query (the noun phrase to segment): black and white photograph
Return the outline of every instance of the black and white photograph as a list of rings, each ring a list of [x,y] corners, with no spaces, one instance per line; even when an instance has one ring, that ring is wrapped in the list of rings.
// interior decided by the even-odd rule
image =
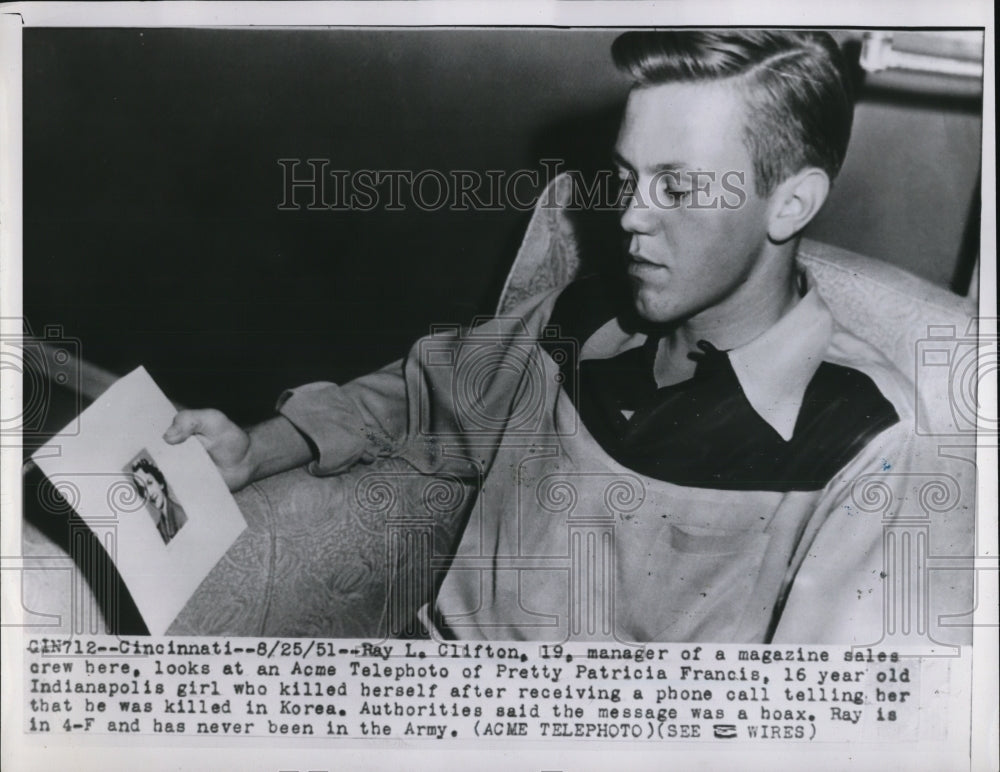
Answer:
[[[179,530],[184,526],[188,519],[184,509],[171,493],[166,479],[162,472],[151,458],[148,451],[144,449],[127,465],[125,471],[130,475],[134,488],[145,504],[145,508],[165,545],[170,543]]]
[[[577,24],[561,14],[505,23],[418,3],[392,24],[377,11],[310,17],[298,3],[281,22],[270,4],[202,14],[163,22],[138,11],[124,21],[27,24],[16,32],[20,55],[18,304],[4,316],[3,349],[18,352],[19,409],[4,408],[5,475],[19,488],[19,513],[4,504],[5,555],[16,554],[19,634],[28,639],[118,640],[111,653],[160,678],[168,693],[149,716],[95,714],[95,732],[231,734],[200,714],[223,713],[252,736],[323,734],[370,744],[496,742],[642,743],[641,769],[671,740],[704,741],[697,754],[766,737],[849,755],[849,742],[907,748],[923,766],[982,761],[967,748],[981,674],[996,673],[996,331],[992,21],[971,1],[954,10],[793,23],[627,12]],[[51,460],[77,434],[97,449],[114,421],[88,428],[85,409],[140,366],[168,399],[151,444],[117,460],[148,528],[182,574],[186,544],[212,528],[212,512],[183,498],[157,457],[194,450],[228,508],[226,534],[151,637],[146,590],[139,612],[100,523],[65,494],[73,459]],[[277,694],[301,668],[323,675],[324,718],[277,710]],[[175,697],[202,699],[176,730],[168,663],[199,669]],[[254,659],[249,702],[229,680],[234,646]],[[46,733],[63,719],[26,700],[19,714],[29,733]],[[370,688],[401,690],[373,714]],[[585,756],[538,769],[595,769]],[[108,518],[129,517],[107,493]],[[55,697],[28,680],[31,701]],[[605,723],[614,710],[639,722]],[[926,715],[950,716],[932,730]]]
[[[911,601],[902,570],[885,577],[883,543],[898,512],[943,497],[922,533],[934,551],[961,557],[974,549],[975,468],[966,458],[938,456],[939,437],[968,438],[975,383],[954,383],[955,368],[974,366],[983,38],[979,31],[520,29],[318,30],[124,29],[28,30],[25,51],[25,317],[35,330],[58,326],[80,346],[78,389],[84,393],[141,363],[181,409],[165,432],[167,442],[201,441],[246,509],[278,505],[275,523],[255,533],[281,551],[269,582],[283,601],[266,626],[190,628],[201,634],[425,635],[459,639],[872,643],[888,634],[890,603]],[[963,642],[971,629],[953,622],[974,609],[972,575],[957,563],[930,576],[929,593],[912,612],[930,615],[927,641]],[[938,58],[941,72],[880,68],[895,55]],[[166,513],[184,510],[162,494],[151,505]],[[180,527],[165,513],[164,541]]]
[[[198,442],[172,446],[163,440],[163,426],[170,423],[177,410],[141,366],[116,381],[73,420],[34,451],[22,468],[25,499],[21,559],[37,569],[26,573],[19,598],[28,620],[51,633],[163,635],[248,526],[244,517],[206,450]]]

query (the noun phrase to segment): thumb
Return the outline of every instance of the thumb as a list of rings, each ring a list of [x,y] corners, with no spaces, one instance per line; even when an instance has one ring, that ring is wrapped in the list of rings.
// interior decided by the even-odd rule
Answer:
[[[178,444],[194,434],[208,434],[219,428],[219,424],[225,420],[223,415],[217,410],[185,410],[179,411],[164,434],[163,439],[169,444]]]

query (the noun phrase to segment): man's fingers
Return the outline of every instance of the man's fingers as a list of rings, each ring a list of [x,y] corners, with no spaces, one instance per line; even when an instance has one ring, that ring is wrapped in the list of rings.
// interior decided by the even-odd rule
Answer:
[[[173,421],[164,434],[163,439],[169,444],[178,444],[194,434],[211,436],[223,430],[229,422],[225,415],[218,410],[210,409],[202,410],[183,410],[177,413]]]
[[[200,427],[200,422],[197,414],[201,411],[183,410],[176,414],[171,424],[163,435],[163,439],[170,444],[176,444],[186,439],[190,436],[198,431]]]

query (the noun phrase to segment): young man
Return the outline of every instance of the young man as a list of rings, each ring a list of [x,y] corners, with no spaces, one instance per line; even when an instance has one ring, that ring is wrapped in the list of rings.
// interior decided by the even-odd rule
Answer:
[[[426,624],[437,633],[462,638],[765,641],[875,641],[881,628],[880,525],[852,517],[849,490],[856,477],[892,465],[905,465],[911,450],[911,386],[871,347],[839,328],[795,258],[798,236],[823,205],[846,151],[854,108],[840,51],[828,34],[800,32],[721,31],[623,34],[614,45],[615,62],[634,80],[614,152],[625,191],[621,225],[627,238],[623,296],[614,281],[586,279],[525,303],[511,319],[497,319],[463,336],[433,336],[418,343],[406,359],[344,386],[311,384],[283,394],[277,418],[244,432],[216,411],[182,411],[165,436],[173,444],[194,435],[204,443],[231,488],[309,462],[314,474],[332,474],[380,456],[400,456],[423,472],[460,475],[480,482],[479,498]]]

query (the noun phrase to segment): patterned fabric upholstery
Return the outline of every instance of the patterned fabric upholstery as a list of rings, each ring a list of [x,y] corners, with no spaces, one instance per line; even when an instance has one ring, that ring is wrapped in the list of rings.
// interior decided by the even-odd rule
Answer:
[[[360,467],[337,477],[316,478],[299,469],[262,480],[236,495],[249,527],[200,587],[169,630],[172,634],[338,637],[418,634],[413,617],[447,567],[447,552],[459,532],[473,497],[473,488],[456,480],[421,477],[403,462],[391,460]],[[964,417],[948,367],[929,367],[919,356],[932,329],[942,346],[957,351],[953,338],[969,335],[973,309],[962,299],[885,263],[815,242],[803,241],[797,259],[811,270],[824,298],[841,324],[884,351],[902,372],[918,380],[924,432],[961,434]],[[497,311],[504,314],[529,296],[567,284],[581,271],[579,224],[565,209],[572,191],[572,178],[561,175],[541,198],[509,274]],[[64,574],[26,570],[23,588],[24,607],[43,620],[45,632],[69,631],[80,592],[71,590]],[[28,522],[24,524],[25,567],[41,567],[66,555]],[[964,544],[947,545],[957,554],[971,547]]]
[[[457,479],[421,477],[403,461],[388,460],[369,466],[360,466],[338,477],[316,478],[299,469],[261,481],[238,493],[237,500],[248,521],[248,529],[208,577],[168,631],[173,634],[249,634],[269,636],[352,637],[416,634],[414,614],[431,590],[428,583],[434,579],[422,570],[437,555],[444,556],[455,537],[472,490]]]

